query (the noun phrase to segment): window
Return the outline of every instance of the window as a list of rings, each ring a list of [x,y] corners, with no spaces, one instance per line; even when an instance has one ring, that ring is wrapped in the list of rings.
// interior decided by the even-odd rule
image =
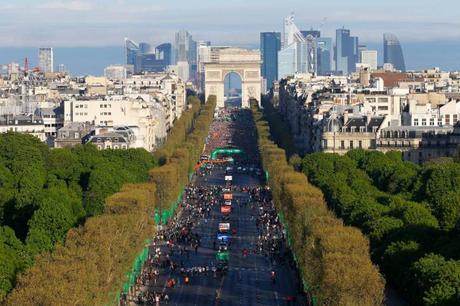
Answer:
[[[430,126],[434,126],[435,125],[434,118],[431,118],[430,121]]]
[[[325,138],[323,141],[323,148],[327,148],[327,141]]]
[[[426,126],[427,124],[426,120],[424,117],[422,120],[422,126]]]
[[[418,119],[414,119],[414,126],[418,126],[419,124],[419,123]]]
[[[361,139],[358,143],[360,149],[362,149],[362,142]]]
[[[341,144],[341,149],[345,149],[345,143],[342,139]]]
[[[103,108],[103,104],[100,104],[100,108]]]
[[[378,110],[388,110],[388,106],[378,106]]]
[[[457,114],[454,114],[453,117],[453,124],[455,124],[456,123],[458,119],[457,118]]]
[[[354,148],[354,144],[353,141],[350,141],[350,149],[353,149]]]
[[[388,102],[388,98],[379,98],[378,101],[381,102],[387,103]]]
[[[450,115],[446,114],[445,117],[445,123],[446,125],[450,125],[451,124],[450,121]]]

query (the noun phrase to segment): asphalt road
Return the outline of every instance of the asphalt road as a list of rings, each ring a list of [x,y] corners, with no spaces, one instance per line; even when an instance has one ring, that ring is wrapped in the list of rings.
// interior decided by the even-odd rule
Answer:
[[[256,225],[255,213],[258,208],[254,206],[233,204],[233,210],[229,220],[231,227],[236,229],[237,233],[233,238],[230,251],[229,271],[223,276],[214,277],[213,273],[203,274],[192,276],[189,284],[185,285],[181,278],[177,287],[163,289],[170,297],[169,305],[278,305],[289,305],[285,298],[289,295],[296,296],[298,292],[295,281],[295,273],[286,265],[279,265],[262,255],[252,253],[246,257],[241,253],[244,248],[251,250],[255,249],[258,232]],[[219,222],[223,219],[219,210],[220,205],[216,205],[207,221],[201,220],[193,230],[201,236],[201,246],[196,254],[191,250],[188,258],[184,254],[180,257],[185,267],[208,266],[214,265],[216,252],[213,247]],[[224,178],[225,174],[221,169],[207,176],[196,178],[196,185],[221,185],[225,184]],[[238,174],[234,176],[234,185],[240,186],[259,185],[259,179],[250,175]],[[244,192],[234,193],[234,199],[238,199],[242,202],[246,202],[249,198],[248,194]],[[278,277],[274,285],[270,276],[272,270],[276,271]],[[299,295],[297,304],[300,305],[301,298]]]

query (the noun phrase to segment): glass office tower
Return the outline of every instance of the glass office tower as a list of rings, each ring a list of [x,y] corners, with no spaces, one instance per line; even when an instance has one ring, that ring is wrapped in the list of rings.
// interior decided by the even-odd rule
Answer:
[[[332,64],[333,46],[331,38],[322,37],[316,39],[317,47],[317,65],[318,75],[327,75],[331,73],[333,69]]]
[[[266,79],[268,88],[271,88],[274,81],[278,79],[278,52],[281,47],[281,32],[261,32],[260,35],[260,47],[262,59],[262,75],[264,79]]]
[[[158,45],[155,49],[156,59],[159,60],[163,61],[164,65],[166,66],[171,65],[171,59],[172,49],[172,45],[169,43],[164,43],[160,45]]]
[[[139,53],[139,46],[134,42],[133,41],[126,38],[125,39],[125,48],[126,64],[135,66],[136,64],[137,56]]]
[[[391,63],[395,69],[405,72],[406,71],[405,62],[403,54],[402,48],[398,39],[394,34],[385,33],[383,37],[384,51],[384,63]]]
[[[278,79],[285,78],[288,76],[293,75],[297,72],[297,44],[294,43],[287,47],[282,49],[278,53]]]
[[[358,48],[359,42],[358,37],[354,37],[350,35],[350,30],[342,28],[336,30],[336,48],[335,52],[336,72],[341,73],[344,75],[347,75],[355,71],[356,67],[356,63],[358,63],[359,57]]]

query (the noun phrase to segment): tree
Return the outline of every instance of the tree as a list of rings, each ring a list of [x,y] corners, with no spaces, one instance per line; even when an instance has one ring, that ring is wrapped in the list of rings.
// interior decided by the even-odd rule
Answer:
[[[89,216],[94,216],[103,212],[104,202],[106,197],[118,191],[125,182],[134,182],[135,180],[122,166],[116,163],[105,162],[95,166],[94,170],[91,171],[88,183],[88,191],[87,191],[84,203],[85,210]]]
[[[419,294],[413,297],[419,300],[423,296],[423,305],[458,305],[460,301],[460,262],[451,260],[445,260],[442,256],[434,254],[428,254],[413,264],[411,270],[412,275],[417,285],[415,289]]]
[[[382,216],[369,222],[367,226],[369,227],[370,231],[369,236],[371,240],[378,243],[388,234],[395,230],[402,228],[404,224],[402,220],[393,217],[387,216]]]
[[[415,241],[395,241],[390,244],[386,249],[381,259],[383,268],[389,276],[398,286],[400,288],[408,289],[410,284],[410,277],[407,272],[407,267],[419,257],[424,252],[422,251],[419,243]]]
[[[56,149],[49,152],[47,162],[48,175],[55,175],[58,179],[63,180],[68,184],[71,184],[71,182],[79,182],[81,174],[83,171],[83,167],[79,160],[78,155],[74,153],[68,149]]]
[[[26,264],[26,258],[24,258],[23,245],[21,241],[17,239],[13,230],[6,226],[2,226],[4,227],[0,227],[0,296],[10,291],[13,287],[15,279],[16,271],[22,267]]]
[[[34,212],[33,216],[28,223],[29,227],[29,233],[27,239],[27,244],[33,254],[37,254],[42,250],[50,251],[57,242],[62,242],[68,230],[74,226],[80,218],[84,217],[84,212],[81,201],[68,190],[66,186],[57,187],[56,186],[44,191],[39,205],[39,209]]]

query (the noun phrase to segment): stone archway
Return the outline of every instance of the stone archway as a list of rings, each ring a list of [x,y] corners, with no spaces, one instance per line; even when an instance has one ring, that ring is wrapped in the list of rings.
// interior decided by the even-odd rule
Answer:
[[[238,48],[220,47],[212,47],[211,52],[211,61],[204,64],[205,70],[205,92],[206,98],[211,95],[215,95],[217,99],[217,107],[224,107],[224,80],[226,75],[233,72],[238,74],[241,78],[242,95],[242,99],[241,103],[242,107],[249,107],[250,100],[255,99],[260,105],[261,97],[261,86],[262,82],[261,73],[261,59],[259,50],[254,50]]]

